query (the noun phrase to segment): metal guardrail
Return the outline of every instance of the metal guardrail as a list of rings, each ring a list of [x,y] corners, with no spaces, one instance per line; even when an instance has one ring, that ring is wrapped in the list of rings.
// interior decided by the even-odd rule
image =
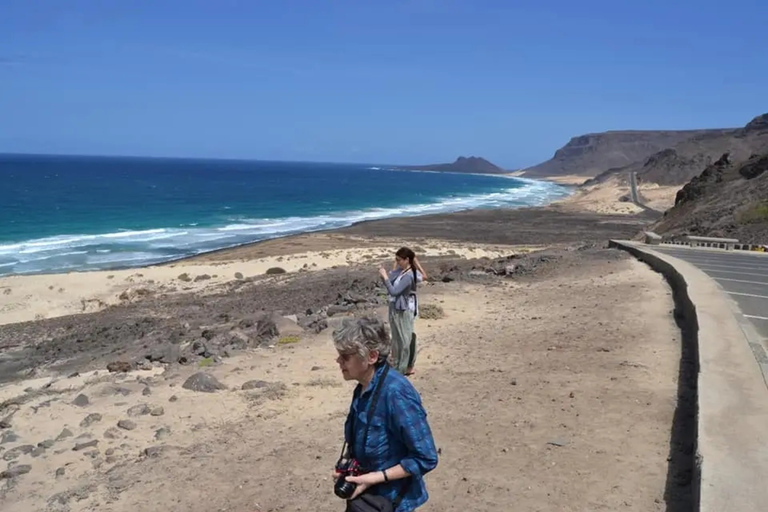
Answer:
[[[707,237],[694,236],[688,235],[680,239],[666,240],[660,235],[649,231],[644,233],[645,237],[645,243],[649,245],[672,245],[694,247],[702,247],[729,250],[764,252],[768,252],[768,245],[752,244],[742,244],[736,239],[729,238]]]

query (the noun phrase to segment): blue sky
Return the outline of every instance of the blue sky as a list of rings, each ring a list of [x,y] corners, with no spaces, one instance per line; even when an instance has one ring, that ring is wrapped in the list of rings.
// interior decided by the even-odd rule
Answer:
[[[208,157],[382,163],[426,163],[451,160],[460,154],[484,156],[508,168],[527,166],[546,159],[573,135],[615,129],[676,129],[739,126],[768,109],[768,2],[762,0],[609,1],[605,0],[351,0],[155,1],[1,0],[0,5],[0,152],[18,152]]]

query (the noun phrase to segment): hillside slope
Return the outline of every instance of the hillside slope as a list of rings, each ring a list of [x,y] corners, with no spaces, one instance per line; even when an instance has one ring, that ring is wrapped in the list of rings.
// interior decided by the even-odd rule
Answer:
[[[532,167],[523,170],[525,177],[535,178],[574,175],[594,177],[605,171],[626,166],[639,161],[644,161],[652,155],[686,140],[711,134],[718,135],[725,130],[690,130],[686,131],[613,131],[583,135],[572,138],[566,145],[556,151],[552,159]]]
[[[741,243],[768,244],[768,151],[737,164],[726,154],[710,165],[700,175],[695,177],[678,192],[675,201],[675,206],[665,213],[664,217],[648,228],[652,231],[671,236],[687,234],[703,236],[728,237],[737,238]]]
[[[735,163],[743,161],[753,155],[768,152],[768,113],[755,118],[741,129],[717,130],[699,134],[660,151],[645,159],[620,168],[611,169],[597,176],[590,184],[602,182],[612,175],[636,172],[639,183],[652,183],[664,186],[683,185],[724,154],[729,153],[730,160]]]

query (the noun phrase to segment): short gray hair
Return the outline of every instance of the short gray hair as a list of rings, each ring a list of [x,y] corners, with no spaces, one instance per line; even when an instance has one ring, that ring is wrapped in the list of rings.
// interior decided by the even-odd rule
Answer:
[[[332,334],[335,347],[342,354],[355,353],[365,360],[373,350],[379,352],[379,362],[387,360],[391,350],[391,342],[388,330],[385,323],[376,317],[346,318],[342,323]]]

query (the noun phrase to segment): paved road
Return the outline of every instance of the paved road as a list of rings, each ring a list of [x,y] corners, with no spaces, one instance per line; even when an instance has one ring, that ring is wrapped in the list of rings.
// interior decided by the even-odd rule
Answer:
[[[748,319],[754,326],[756,330],[764,339],[768,339],[768,253],[746,253],[734,251],[663,246],[653,246],[653,250],[684,260],[694,265],[715,280],[731,298],[736,301],[744,317]]]

